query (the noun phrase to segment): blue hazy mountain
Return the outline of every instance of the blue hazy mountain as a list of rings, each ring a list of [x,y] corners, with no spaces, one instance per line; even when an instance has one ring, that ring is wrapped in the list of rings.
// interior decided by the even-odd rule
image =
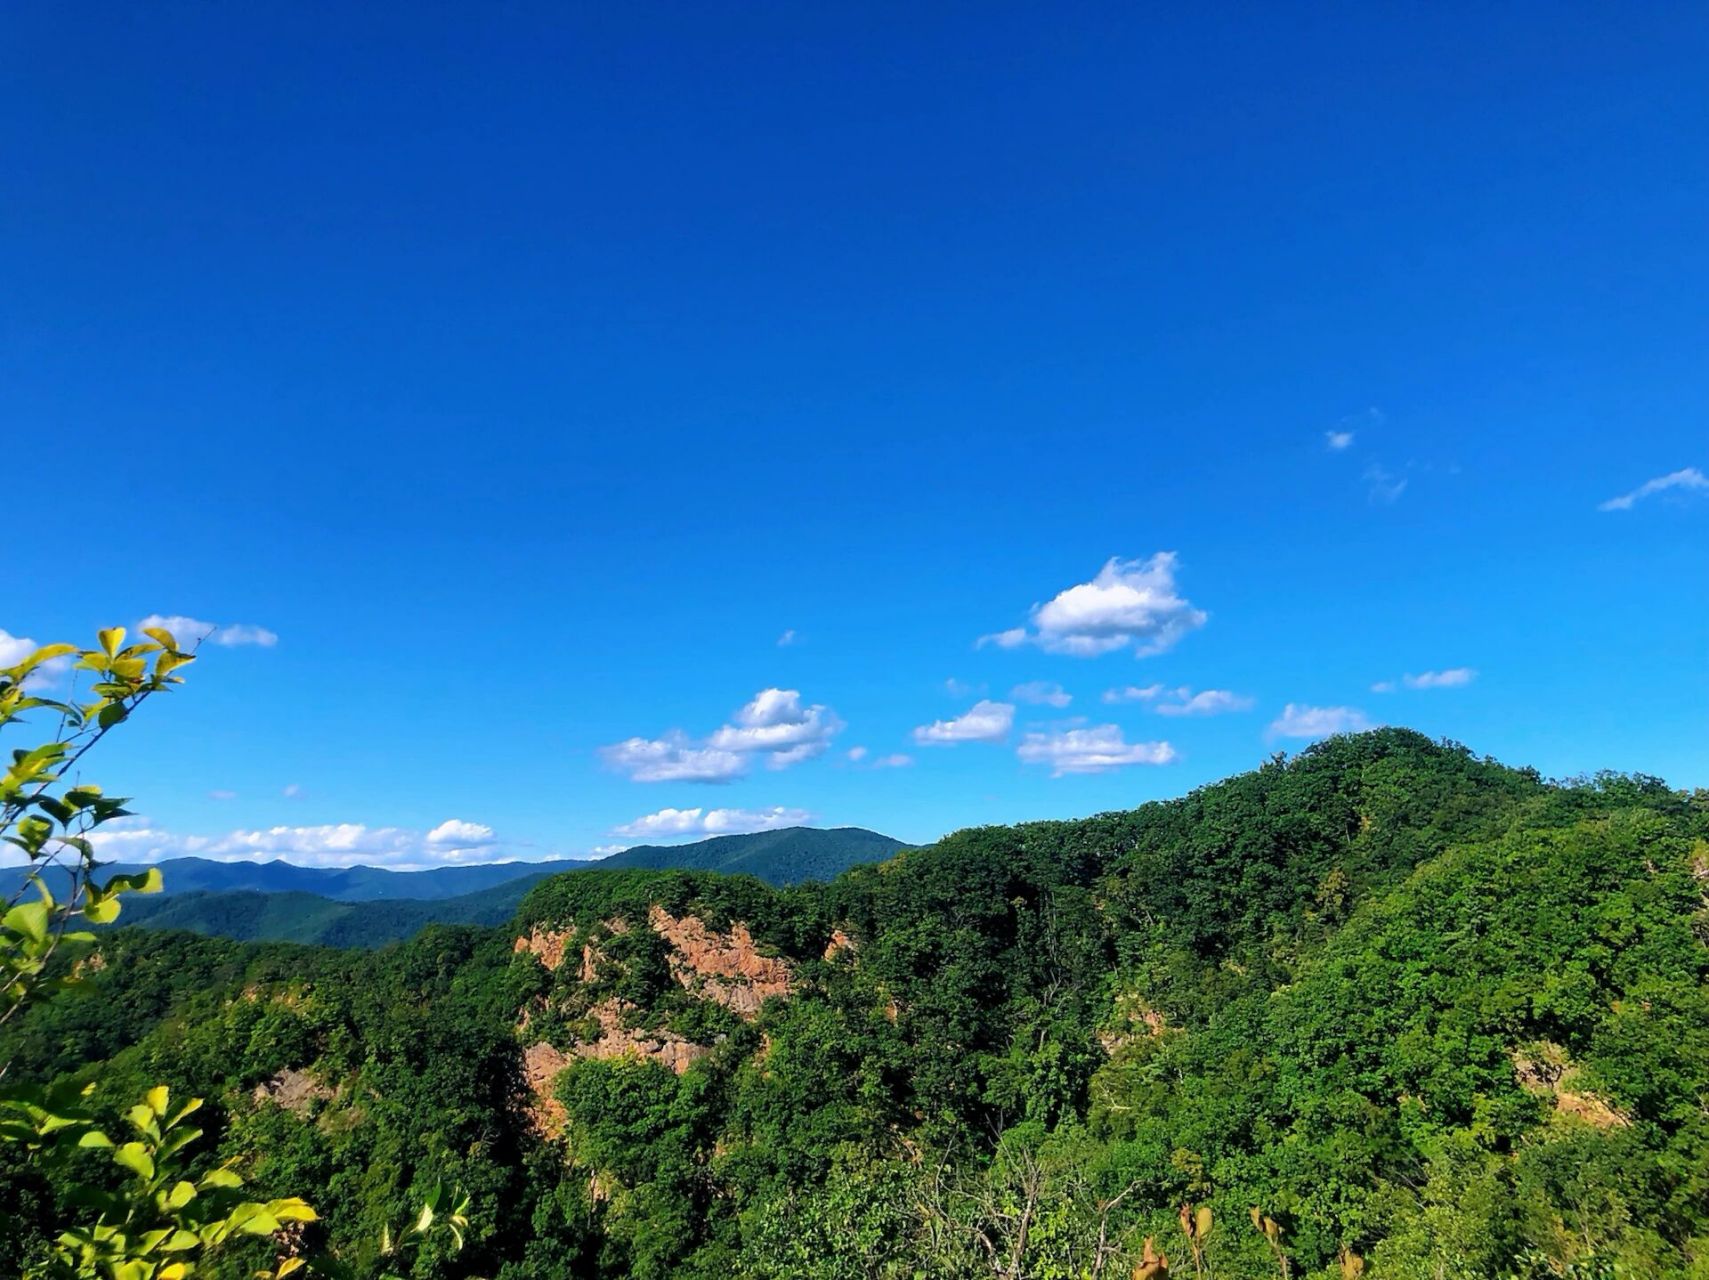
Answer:
[[[886,859],[907,846],[891,837],[860,828],[823,829],[797,827],[765,832],[715,837],[682,846],[637,846],[603,859],[514,862],[401,871],[372,867],[310,868],[279,860],[261,863],[179,858],[158,863],[166,886],[159,896],[126,898],[122,923],[160,928],[176,928],[246,940],[314,942],[335,945],[377,945],[411,936],[428,923],[495,925],[508,920],[530,888],[552,875],[595,869],[682,869],[752,875],[776,886],[831,879],[853,865]],[[0,890],[10,896],[23,886],[24,868],[0,868]],[[144,869],[137,865],[117,864],[103,870],[107,874]],[[61,889],[50,873],[50,888]]]

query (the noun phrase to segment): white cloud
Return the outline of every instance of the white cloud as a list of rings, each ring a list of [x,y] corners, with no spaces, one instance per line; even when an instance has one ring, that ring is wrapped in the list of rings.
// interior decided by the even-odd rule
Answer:
[[[1031,628],[1016,628],[984,637],[978,643],[1010,648],[1029,642],[1051,653],[1090,657],[1131,647],[1139,657],[1163,652],[1206,621],[1207,615],[1180,595],[1175,582],[1176,554],[1162,551],[1145,560],[1110,559],[1092,581],[1071,587],[1031,610]]]
[[[1253,698],[1224,690],[1211,689],[1193,693],[1184,688],[1177,691],[1177,700],[1159,703],[1155,709],[1158,714],[1176,716],[1204,716],[1249,710],[1255,705]]]
[[[1317,707],[1303,704],[1287,703],[1281,715],[1267,728],[1270,737],[1321,738],[1337,734],[1361,732],[1372,727],[1371,722],[1362,710],[1345,706]]]
[[[1363,476],[1368,488],[1368,495],[1371,502],[1388,505],[1397,502],[1408,486],[1408,478],[1396,476],[1379,463],[1373,463],[1366,468]]]
[[[208,798],[218,801],[229,801],[237,798],[237,792],[225,789],[215,789],[208,792]]]
[[[858,763],[864,759],[868,753],[868,749],[864,746],[856,746],[847,750],[846,757],[850,762]]]
[[[1709,490],[1709,479],[1698,468],[1688,467],[1647,481],[1634,490],[1601,503],[1597,509],[1606,512],[1630,510],[1638,502],[1655,494],[1677,489],[1688,492]]]
[[[787,647],[796,643],[797,639],[797,633],[795,629],[791,628],[786,630],[781,634],[776,642],[778,647]]]
[[[608,765],[639,782],[686,782],[727,783],[745,772],[746,763],[743,757],[733,752],[694,746],[686,736],[678,732],[656,740],[635,737],[601,748],[600,753]]]
[[[458,819],[447,819],[429,832],[426,837],[428,845],[457,847],[466,849],[495,843],[494,831],[490,826]]]
[[[18,664],[41,646],[28,637],[15,636],[0,628],[0,667],[10,667]]]
[[[982,700],[961,716],[918,727],[913,730],[914,740],[923,745],[945,745],[966,742],[999,742],[1006,738],[1013,725],[1015,707],[1011,704]]]
[[[302,788],[300,784],[292,783],[282,787],[281,795],[285,798],[291,799],[300,797],[302,793]]]
[[[1408,674],[1403,677],[1403,681],[1407,688],[1418,690],[1459,687],[1470,684],[1478,673],[1473,669],[1466,666],[1438,671],[1428,671],[1416,674]]]
[[[952,697],[959,698],[983,696],[987,689],[985,683],[977,684],[952,677],[944,681],[944,690]]]
[[[1049,765],[1053,778],[1069,774],[1099,773],[1131,765],[1163,765],[1178,759],[1178,754],[1168,741],[1127,743],[1119,726],[1107,725],[1027,733],[1017,749],[1017,756],[1023,763]]]
[[[1018,647],[1028,641],[1028,631],[1022,626],[979,637],[975,647],[982,648],[988,645],[1006,649]]]
[[[138,622],[136,630],[140,632],[149,628],[163,628],[169,631],[181,647],[191,647],[202,641],[225,647],[246,646],[274,647],[279,637],[272,631],[258,625],[239,623],[222,625],[182,615],[152,614]]]
[[[760,691],[733,715],[732,721],[712,733],[704,742],[696,742],[677,729],[658,739],[632,738],[600,749],[606,764],[640,782],[727,782],[746,773],[751,759],[761,758],[768,769],[779,770],[823,754],[844,723],[823,705],[803,706],[799,691],[771,688]]]
[[[1105,690],[1102,696],[1102,701],[1107,704],[1116,704],[1139,701],[1153,701],[1166,691],[1164,686],[1158,682],[1144,687],[1131,685]]]
[[[813,820],[813,815],[804,809],[776,806],[766,809],[717,808],[707,809],[699,807],[685,809],[667,808],[645,815],[614,829],[614,835],[632,838],[660,838],[696,834],[704,835],[739,834],[805,825]]]
[[[1038,705],[1046,705],[1059,709],[1067,707],[1072,702],[1072,698],[1059,683],[1045,681],[1034,681],[1019,685],[1011,690],[1010,697],[1016,701]]]
[[[715,750],[739,753],[765,753],[768,767],[778,769],[817,756],[826,750],[832,737],[845,726],[835,715],[822,705],[802,706],[799,691],[770,688],[762,691],[736,713],[734,725],[727,725],[714,732],[707,744]]]
[[[1332,430],[1325,432],[1326,447],[1331,451],[1344,451],[1352,445],[1356,434],[1349,430],[1344,431]]]
[[[346,823],[237,830],[218,836],[185,835],[158,828],[145,819],[132,818],[112,823],[90,835],[103,861],[153,862],[185,855],[231,862],[260,862],[282,859],[300,866],[331,867],[370,865],[405,871],[449,864],[503,861],[515,855],[502,853],[490,827],[452,818],[429,831]]]
[[[1377,693],[1390,693],[1395,691],[1397,687],[1396,683],[1391,680],[1375,682],[1371,687],[1371,691]]]
[[[598,859],[611,856],[625,851],[632,846],[623,844],[609,844],[594,846],[588,850],[589,857]]]

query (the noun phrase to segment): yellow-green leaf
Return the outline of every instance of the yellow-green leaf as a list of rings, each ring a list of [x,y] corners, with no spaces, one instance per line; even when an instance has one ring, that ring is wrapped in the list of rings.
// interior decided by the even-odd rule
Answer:
[[[18,905],[8,911],[0,922],[13,931],[37,943],[45,942],[48,936],[49,908],[45,902],[36,901]]]
[[[153,1179],[155,1171],[154,1163],[143,1143],[129,1142],[117,1148],[113,1154],[114,1161],[124,1167],[131,1170],[145,1180]]]

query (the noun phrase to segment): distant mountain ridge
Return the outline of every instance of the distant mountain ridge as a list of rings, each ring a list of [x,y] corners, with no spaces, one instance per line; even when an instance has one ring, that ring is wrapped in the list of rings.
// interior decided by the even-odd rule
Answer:
[[[410,937],[429,923],[496,925],[510,919],[531,887],[552,876],[586,870],[635,868],[710,871],[752,875],[777,887],[832,878],[854,865],[886,859],[909,846],[880,833],[853,827],[826,829],[795,827],[765,832],[715,837],[681,846],[640,845],[603,859],[513,862],[404,871],[365,866],[345,868],[306,868],[280,860],[260,863],[181,858],[160,862],[166,889],[158,896],[127,898],[122,923],[157,928],[173,928],[249,941],[285,941],[343,946],[376,946]],[[9,896],[24,884],[25,868],[0,868],[0,890]],[[107,873],[141,870],[141,865],[114,864]]]

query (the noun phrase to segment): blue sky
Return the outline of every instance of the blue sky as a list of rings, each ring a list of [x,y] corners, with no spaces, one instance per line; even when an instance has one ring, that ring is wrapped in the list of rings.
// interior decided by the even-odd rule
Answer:
[[[9,638],[71,639],[155,613],[263,629],[274,643],[208,644],[186,690],[129,728],[97,768],[147,816],[124,849],[392,863],[544,856],[802,818],[923,840],[968,824],[1090,813],[1181,793],[1339,725],[1401,723],[1558,776],[1611,766],[1709,785],[1709,79],[1709,19],[1699,6],[1232,7],[1168,14],[1133,6],[161,6],[15,10],[0,52],[7,195],[0,202],[0,400],[13,576],[0,624]]]

